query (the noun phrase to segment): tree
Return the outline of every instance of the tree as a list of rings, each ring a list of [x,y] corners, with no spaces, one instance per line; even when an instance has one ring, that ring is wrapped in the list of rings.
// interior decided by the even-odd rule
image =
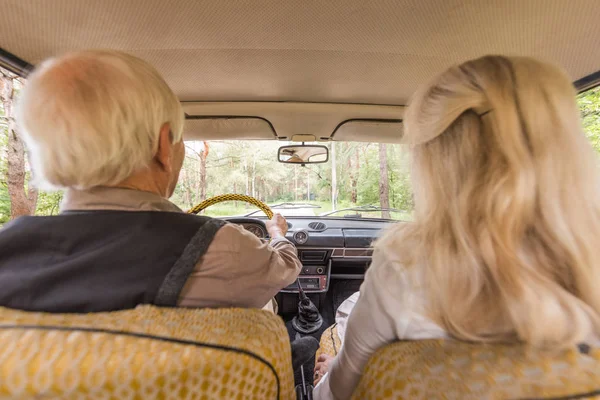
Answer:
[[[186,166],[188,160],[185,160],[181,171],[179,177],[178,185],[181,189],[182,195],[182,201],[186,206],[190,207],[190,208],[194,206],[193,195],[190,180],[188,176],[189,169]]]
[[[198,169],[199,175],[199,192],[200,200],[203,201],[206,199],[207,181],[206,183],[207,173],[207,158],[209,154],[209,145],[207,141],[203,141],[203,150],[199,153],[200,163],[200,168]]]
[[[8,136],[7,153],[7,184],[11,207],[11,219],[24,215],[32,215],[35,211],[38,194],[37,190],[27,184],[27,173],[24,144],[18,133],[13,113],[13,105],[16,95],[17,86],[21,84],[18,78],[14,75],[4,70],[0,70],[0,97],[3,108],[7,129]]]
[[[337,198],[338,194],[337,181],[337,177],[336,154],[336,147],[334,141],[331,144],[331,165],[332,169],[331,174],[331,202],[333,210],[337,209]]]
[[[310,169],[305,167],[306,171],[306,180],[307,198],[307,202],[309,202],[311,198],[310,179]]]
[[[298,187],[298,166],[296,165],[293,166],[294,170],[294,201],[298,201],[299,196]]]
[[[354,149],[352,154],[348,154],[348,165],[350,181],[350,201],[355,205],[357,204],[358,196],[358,179],[359,171],[360,155],[357,149]]]
[[[390,208],[389,199],[388,163],[387,154],[387,146],[383,143],[379,143],[379,155],[380,171],[379,188],[380,204],[381,208]],[[390,218],[390,213],[387,209],[382,212],[382,218]]]
[[[600,153],[600,86],[580,94],[577,98],[582,117],[582,121],[585,132],[596,152]]]

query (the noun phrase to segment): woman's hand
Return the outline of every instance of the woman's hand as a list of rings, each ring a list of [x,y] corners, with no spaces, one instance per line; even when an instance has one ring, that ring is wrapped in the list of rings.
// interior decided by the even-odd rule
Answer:
[[[321,354],[318,359],[314,371],[314,385],[316,386],[322,378],[328,371],[331,363],[335,357],[325,354]]]

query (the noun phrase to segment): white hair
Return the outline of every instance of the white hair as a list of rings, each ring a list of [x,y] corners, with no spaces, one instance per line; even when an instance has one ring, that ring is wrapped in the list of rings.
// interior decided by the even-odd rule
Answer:
[[[28,149],[36,185],[42,188],[66,188],[85,189],[93,187],[118,184],[135,172],[148,166],[157,150],[160,129],[166,122],[170,126],[173,144],[182,140],[184,114],[179,100],[158,72],[148,63],[138,58],[121,52],[108,50],[91,50],[73,53],[46,61],[30,76],[21,96],[17,109],[17,121]]]

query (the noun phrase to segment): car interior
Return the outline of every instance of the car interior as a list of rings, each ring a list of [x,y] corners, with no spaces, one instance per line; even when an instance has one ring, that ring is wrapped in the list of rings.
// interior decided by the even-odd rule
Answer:
[[[24,77],[44,59],[71,51],[93,48],[119,49],[142,58],[157,68],[180,99],[185,112],[184,140],[269,140],[288,146],[271,156],[284,163],[329,162],[329,155],[311,147],[337,142],[403,143],[403,112],[415,90],[451,65],[486,54],[521,55],[542,58],[566,69],[579,92],[600,84],[600,3],[596,0],[376,0],[289,1],[103,0],[2,0],[0,20],[0,66]],[[351,218],[338,214],[309,216],[286,214],[289,230],[286,237],[296,245],[303,267],[298,280],[277,294],[278,316],[255,310],[163,310],[150,306],[104,315],[41,315],[3,309],[0,327],[0,346],[11,350],[0,358],[0,398],[29,398],[35,395],[66,399],[78,392],[92,396],[109,393],[116,398],[203,398],[311,399],[313,358],[302,369],[292,372],[289,342],[308,334],[322,341],[320,352],[338,353],[340,343],[334,339],[335,312],[341,303],[360,288],[373,253],[373,243],[385,228],[399,221],[383,218]],[[408,395],[396,384],[398,377],[408,373],[431,374],[423,359],[399,345],[375,357],[354,395],[355,399],[420,398],[493,398],[498,383],[471,386],[463,392],[445,392],[453,372],[437,375],[428,388]],[[223,217],[229,222],[239,224],[263,240],[269,240],[264,222],[275,209],[242,196],[222,194],[191,209],[194,214],[222,200],[249,201],[259,208],[248,214]],[[559,398],[600,389],[598,375],[582,374],[576,365],[563,371],[575,384],[543,391]],[[442,360],[448,354],[474,354],[474,347],[440,347],[428,352]],[[517,358],[525,365],[532,361],[503,348],[493,355],[499,359]],[[95,348],[77,356],[51,350],[71,346]],[[539,381],[525,385],[522,398],[538,397]],[[494,374],[509,374],[516,371],[499,361]],[[54,359],[53,374],[44,375],[45,359]],[[44,354],[24,354],[20,349],[36,345]],[[99,365],[111,371],[104,379],[97,378]],[[390,360],[406,359],[405,363],[390,368]],[[306,314],[307,304],[318,311],[318,316]]]

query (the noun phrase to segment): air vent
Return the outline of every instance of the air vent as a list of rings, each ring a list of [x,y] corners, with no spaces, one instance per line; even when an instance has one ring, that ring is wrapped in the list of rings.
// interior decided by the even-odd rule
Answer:
[[[308,224],[308,227],[315,231],[323,231],[328,227],[322,222],[312,222]]]

